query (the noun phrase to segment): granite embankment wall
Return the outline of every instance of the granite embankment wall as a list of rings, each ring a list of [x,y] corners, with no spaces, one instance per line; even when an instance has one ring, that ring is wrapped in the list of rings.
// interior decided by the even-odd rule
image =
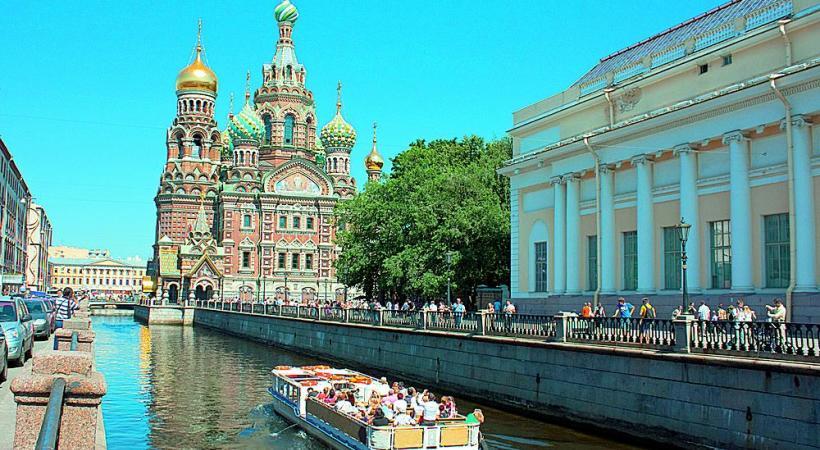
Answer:
[[[820,369],[817,365],[688,354],[671,354],[647,350],[546,342],[343,324],[196,309],[194,324],[253,339],[341,362],[423,382],[443,393],[451,392],[535,413],[611,429],[684,447],[700,445],[724,448],[782,448],[799,449],[820,448]]]

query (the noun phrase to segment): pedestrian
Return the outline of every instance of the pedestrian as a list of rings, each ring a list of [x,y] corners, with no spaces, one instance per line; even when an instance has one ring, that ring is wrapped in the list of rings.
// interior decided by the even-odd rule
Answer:
[[[631,303],[626,302],[624,297],[619,297],[615,312],[613,317],[618,317],[623,319],[627,319],[631,318],[635,308]]]
[[[642,305],[640,311],[640,328],[639,343],[649,343],[649,339],[652,329],[653,320],[656,318],[656,311],[653,305],[652,306],[647,297],[643,297],[642,300]]]
[[[62,292],[62,296],[56,300],[55,304],[57,311],[57,315],[55,325],[58,328],[62,328],[64,320],[70,319],[79,308],[78,304],[74,299],[74,293],[71,287],[65,287]]]
[[[697,310],[697,316],[698,320],[703,321],[709,321],[710,319],[711,312],[710,308],[706,305],[705,301],[701,301],[699,306]]]
[[[592,310],[591,303],[589,302],[585,302],[581,310],[581,316],[584,318],[588,319],[592,317]]]
[[[596,308],[594,314],[595,317],[599,317],[604,318],[602,317],[607,317],[605,309],[602,303],[599,303]]]
[[[463,316],[466,311],[466,307],[462,302],[461,298],[457,298],[456,303],[453,308],[453,312],[455,323],[456,328],[460,328],[461,326]]]

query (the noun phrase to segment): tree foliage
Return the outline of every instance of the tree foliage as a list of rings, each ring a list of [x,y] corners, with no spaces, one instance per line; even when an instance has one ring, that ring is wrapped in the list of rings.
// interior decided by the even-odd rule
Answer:
[[[336,239],[342,250],[336,264],[338,277],[344,284],[363,288],[368,296],[386,296],[440,298],[446,293],[448,274],[452,280],[453,292],[467,294],[480,284],[492,286],[509,283],[510,231],[509,180],[495,172],[511,155],[511,142],[507,138],[489,142],[472,135],[461,140],[416,141],[394,159],[392,173],[379,183],[369,182],[361,194],[339,205],[337,215],[344,226]],[[451,252],[451,265],[447,261],[447,253]]]

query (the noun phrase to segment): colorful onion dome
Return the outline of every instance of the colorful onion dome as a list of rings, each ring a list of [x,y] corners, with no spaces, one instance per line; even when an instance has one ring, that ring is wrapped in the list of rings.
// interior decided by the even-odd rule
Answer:
[[[180,71],[176,79],[176,91],[191,90],[204,91],[216,94],[218,82],[216,75],[202,60],[201,55],[203,48],[201,44],[201,21],[200,19],[196,50],[196,56],[194,62]]]
[[[240,141],[249,141],[262,142],[265,132],[263,123],[254,110],[246,96],[246,104],[240,112],[232,117],[228,128],[232,144],[235,145]]]
[[[287,22],[291,24],[295,23],[299,16],[297,8],[287,0],[285,0],[277,6],[274,11],[274,16],[277,22]]]
[[[321,129],[320,136],[322,143],[325,148],[345,148],[350,149],[355,145],[356,139],[356,132],[354,128],[344,120],[341,114],[341,82],[339,82],[337,89],[337,112],[333,119]]]
[[[376,129],[377,125],[375,122],[373,125],[373,143],[371,151],[368,155],[365,160],[365,166],[367,170],[372,171],[381,171],[384,164],[384,160],[377,148],[377,144]]]

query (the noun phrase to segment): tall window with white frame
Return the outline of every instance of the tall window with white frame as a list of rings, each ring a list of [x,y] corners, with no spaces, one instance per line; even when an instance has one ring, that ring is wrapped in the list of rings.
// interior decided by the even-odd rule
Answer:
[[[295,119],[293,115],[289,114],[285,116],[284,127],[284,145],[293,145],[294,141],[293,140],[293,136]]]
[[[638,277],[637,231],[623,232],[623,290],[629,291],[633,291],[637,289]]]
[[[305,257],[305,269],[308,270],[312,270],[313,268],[313,255],[311,254],[306,254]]]
[[[251,228],[252,224],[252,218],[250,214],[244,214],[243,216],[243,220],[242,224],[243,228]]]
[[[544,241],[540,242],[534,242],[534,248],[535,260],[534,262],[535,292],[547,292],[547,242]]]
[[[295,253],[291,255],[291,269],[296,270],[300,269],[300,255],[297,253]]]
[[[292,222],[294,230],[295,229],[300,229],[301,225],[301,217],[297,216],[293,216]]]
[[[663,227],[663,253],[664,275],[664,288],[667,290],[676,290],[681,289],[682,274],[681,257],[681,242],[678,236],[678,232],[677,227]]]
[[[283,229],[287,228],[287,216],[285,215],[280,215],[279,218],[279,229]]]
[[[787,213],[764,216],[765,275],[766,283],[766,288],[783,288],[788,287],[790,278],[790,241],[789,218]]]
[[[730,289],[732,284],[731,273],[731,245],[730,220],[722,220],[720,221],[714,221],[709,223],[710,233],[710,252],[711,288],[716,289]]]
[[[589,291],[595,291],[597,288],[598,275],[597,274],[597,235],[590,236],[587,236],[587,265],[588,287]]]
[[[250,268],[251,260],[251,252],[249,251],[243,251],[242,254],[242,268],[246,269]]]
[[[282,270],[286,269],[286,253],[282,252],[281,252],[279,253],[278,254],[278,263],[277,265],[278,269]]]

